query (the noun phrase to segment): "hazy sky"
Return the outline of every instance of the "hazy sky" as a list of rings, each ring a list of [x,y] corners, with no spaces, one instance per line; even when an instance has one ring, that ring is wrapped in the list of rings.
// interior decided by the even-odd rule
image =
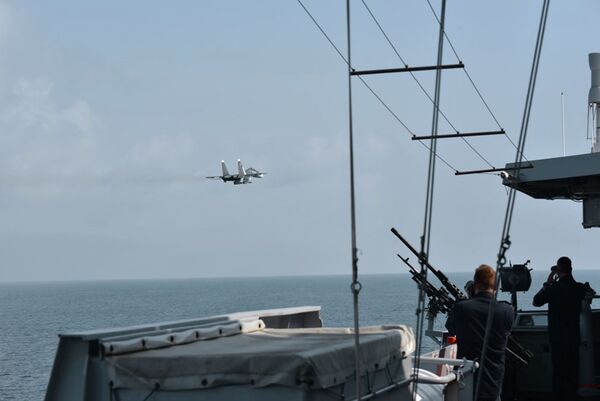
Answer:
[[[0,3],[0,281],[22,280],[332,274],[350,273],[350,253],[346,67],[294,0],[249,1],[112,1],[87,2],[60,0],[49,2],[17,0]],[[394,226],[416,244],[421,233],[428,154],[361,84],[354,81],[359,267],[361,273],[403,272],[395,253],[407,254],[388,230]],[[542,1],[449,0],[446,31],[502,126],[517,140]],[[562,155],[560,93],[566,93],[567,154],[588,153],[591,145],[586,139],[587,94],[590,84],[587,53],[600,50],[600,3],[596,0],[554,0],[551,7],[526,151],[529,160]],[[481,263],[495,264],[508,193],[496,175],[454,177],[453,171],[438,163],[434,210],[431,262],[450,271],[467,271]],[[507,256],[516,263],[530,258],[534,269],[546,270],[559,255],[572,255],[575,268],[596,269],[600,230],[583,230],[581,204],[567,201],[539,201],[518,195],[512,230],[513,245]],[[366,0],[409,65],[435,64],[437,25],[425,0],[384,1]],[[367,81],[416,135],[430,133],[432,105],[409,75],[367,77]],[[461,132],[497,129],[461,70],[444,71],[441,109]],[[353,63],[356,69],[395,67],[400,63],[358,0],[353,2]],[[345,2],[306,0],[306,4],[340,48],[345,49]],[[220,173],[219,161],[225,159],[232,170],[238,157],[248,166],[268,171],[268,176],[249,185],[239,186],[197,178]],[[463,142],[451,141],[438,143],[440,154],[460,171],[487,167]],[[514,149],[504,137],[473,138],[472,143],[496,167],[514,159]],[[418,73],[421,82],[431,93],[434,73]],[[447,45],[444,62],[457,62]],[[439,131],[449,132],[449,125],[442,120]]]

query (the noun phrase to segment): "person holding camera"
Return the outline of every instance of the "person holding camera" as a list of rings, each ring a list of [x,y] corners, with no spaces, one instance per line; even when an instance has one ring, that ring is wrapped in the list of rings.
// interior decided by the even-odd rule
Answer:
[[[548,303],[548,327],[553,375],[552,379],[553,391],[558,400],[572,401],[578,399],[577,391],[579,375],[579,354],[580,334],[579,317],[583,300],[587,291],[586,287],[583,283],[576,282],[572,275],[572,263],[568,257],[564,256],[559,258],[555,266],[553,266],[547,280],[540,291],[534,296],[533,306],[540,307]]]

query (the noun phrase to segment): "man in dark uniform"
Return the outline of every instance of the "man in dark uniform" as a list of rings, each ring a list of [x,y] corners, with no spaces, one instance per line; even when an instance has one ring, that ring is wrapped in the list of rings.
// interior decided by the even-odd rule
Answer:
[[[539,308],[548,302],[548,327],[553,373],[553,391],[558,400],[572,401],[578,399],[577,392],[579,373],[579,352],[580,336],[579,317],[583,300],[587,289],[584,284],[576,282],[573,277],[571,260],[563,255],[557,262],[540,291],[534,296],[533,305]]]
[[[475,270],[473,283],[474,297],[468,300],[457,302],[449,313],[446,325],[450,335],[457,335],[457,357],[472,360],[477,360],[481,357],[488,316],[495,293],[495,271],[490,266],[482,265]],[[477,375],[481,375],[481,381],[477,401],[494,401],[499,400],[505,368],[505,352],[507,341],[514,319],[513,309],[509,304],[501,302],[495,302],[490,315],[492,319],[491,326],[483,368],[478,371],[474,382],[476,386]]]

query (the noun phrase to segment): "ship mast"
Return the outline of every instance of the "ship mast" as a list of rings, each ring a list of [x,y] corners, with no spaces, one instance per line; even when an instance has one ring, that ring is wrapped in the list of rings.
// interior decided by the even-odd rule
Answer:
[[[521,125],[519,140],[515,157],[515,168],[514,173],[515,177],[519,177],[520,172],[524,156],[524,150],[528,129],[534,93],[537,80],[537,76],[545,31],[549,8],[550,0],[544,0],[538,30],[536,43],[524,109]],[[480,368],[483,372],[486,360],[487,347],[491,333],[492,319],[490,318],[495,304],[499,285],[499,271],[506,266],[506,253],[510,247],[511,243],[510,236],[510,231],[513,215],[516,196],[516,189],[511,187],[509,194],[499,250],[497,255],[496,272],[496,290],[489,305],[488,314],[482,348],[480,363]],[[478,398],[482,375],[479,374],[475,386],[474,399]]]
[[[588,102],[592,117],[592,125],[593,133],[592,138],[593,142],[592,149],[592,153],[600,152],[600,53],[589,53],[589,64],[591,71],[591,86],[588,97]]]
[[[429,257],[431,234],[434,190],[435,172],[438,129],[441,80],[442,69],[436,69],[431,133],[426,195],[423,229],[423,233],[421,237],[420,260],[421,274],[426,280],[428,270],[427,266]],[[417,338],[416,357],[414,367],[414,372],[417,378],[420,366],[420,360],[423,336],[425,311],[425,301],[426,295],[423,287],[419,287],[419,293],[417,311]],[[446,7],[446,0],[442,0],[439,27],[438,43],[437,66],[441,66],[443,61],[443,52],[445,21]],[[415,380],[413,387],[413,398],[417,393],[418,380]]]
[[[360,376],[361,368],[359,321],[359,294],[362,286],[358,279],[358,256],[356,234],[355,192],[353,132],[352,81],[352,66],[351,51],[350,0],[346,0],[346,23],[347,45],[348,86],[348,115],[349,123],[348,127],[349,151],[350,194],[351,230],[351,250],[352,278],[351,289],[353,297],[353,314],[354,328],[355,350],[355,372],[356,400],[361,401],[361,396]]]

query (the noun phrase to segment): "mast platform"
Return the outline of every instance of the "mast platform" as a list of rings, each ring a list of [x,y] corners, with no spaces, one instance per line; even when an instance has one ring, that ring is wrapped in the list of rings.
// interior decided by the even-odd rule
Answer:
[[[501,173],[503,184],[537,199],[566,199],[583,201],[583,219],[582,224],[584,228],[600,227],[600,153],[592,153],[529,161],[532,168],[518,171],[515,175],[510,174],[514,169],[515,163],[506,164],[507,171]]]
[[[506,164],[507,172],[502,175],[504,185],[515,189],[536,199],[561,199],[582,200],[600,196],[600,153],[592,153],[569,156],[529,161],[534,168],[520,170],[517,177],[512,175],[512,171],[514,171],[515,163]]]

